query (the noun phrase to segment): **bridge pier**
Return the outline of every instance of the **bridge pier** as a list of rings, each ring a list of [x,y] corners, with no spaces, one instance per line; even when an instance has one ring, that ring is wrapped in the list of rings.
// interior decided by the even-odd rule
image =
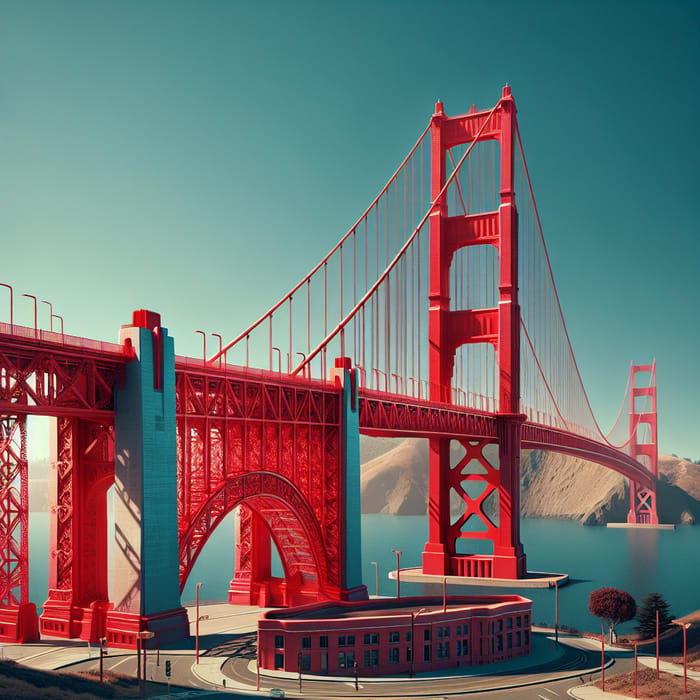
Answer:
[[[40,620],[42,634],[64,638],[79,638],[97,643],[104,635],[107,612],[110,608],[108,592],[107,561],[107,491],[114,481],[114,443],[113,426],[72,418],[59,417],[52,423],[50,493],[51,514],[50,519],[49,591]]]
[[[167,330],[161,326],[159,314],[142,310],[134,312],[132,325],[122,326],[119,342],[133,346],[135,359],[127,364],[124,384],[115,388],[115,529],[116,545],[111,562],[110,598],[115,606],[107,613],[106,634],[108,646],[135,648],[139,634],[153,632],[162,645],[189,637],[189,621],[180,601],[178,537],[174,343]]]

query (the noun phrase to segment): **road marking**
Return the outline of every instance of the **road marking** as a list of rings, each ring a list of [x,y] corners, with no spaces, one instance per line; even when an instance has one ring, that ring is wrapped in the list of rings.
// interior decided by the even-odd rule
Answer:
[[[346,686],[347,685],[354,689],[355,687],[355,683],[353,682],[346,682]],[[359,683],[358,685],[358,689],[360,689],[364,687],[363,684]]]
[[[547,692],[553,693],[551,694],[558,696],[559,694],[555,691],[549,688],[545,688],[543,689]]]
[[[110,665],[110,670],[114,670],[116,668],[120,665],[132,659],[132,657],[130,656],[126,656],[126,657],[120,660],[116,663],[111,666]]]

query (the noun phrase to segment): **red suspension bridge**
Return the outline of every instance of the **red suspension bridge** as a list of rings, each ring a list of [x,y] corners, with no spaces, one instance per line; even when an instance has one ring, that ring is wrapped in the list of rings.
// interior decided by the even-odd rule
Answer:
[[[133,646],[142,631],[153,631],[160,640],[185,636],[188,628],[179,596],[198,554],[223,517],[239,506],[235,566],[229,600],[275,605],[367,596],[359,576],[359,435],[424,437],[430,441],[429,534],[421,563],[426,574],[519,578],[527,573],[519,526],[519,473],[521,449],[555,450],[582,457],[620,472],[631,481],[630,522],[656,524],[655,486],[657,478],[655,365],[632,366],[624,402],[613,430],[603,434],[592,412],[568,336],[549,261],[517,123],[514,101],[507,86],[493,109],[448,118],[439,102],[426,129],[371,205],[321,262],[272,308],[208,359],[201,360],[178,356],[158,314],[139,310],[120,332],[120,344],[103,343],[3,322],[0,332],[0,639],[28,640],[38,636],[37,611],[28,598],[28,486],[26,416],[34,414],[54,416],[49,589],[40,622],[42,633],[95,640],[106,634],[111,645]],[[115,485],[115,541],[108,563],[106,492]],[[272,540],[279,551],[285,577],[274,579],[269,566]],[[486,541],[489,554],[474,555],[474,540]],[[451,516],[450,499],[456,494],[464,508]]]

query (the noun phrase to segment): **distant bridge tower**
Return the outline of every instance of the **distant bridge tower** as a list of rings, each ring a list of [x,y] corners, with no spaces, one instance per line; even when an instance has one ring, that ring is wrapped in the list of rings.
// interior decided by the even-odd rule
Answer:
[[[526,417],[520,413],[520,308],[518,300],[518,225],[514,186],[515,103],[507,86],[494,113],[472,111],[467,115],[449,118],[444,115],[442,103],[438,102],[431,122],[432,160],[431,188],[433,201],[440,197],[430,215],[429,347],[430,401],[451,402],[451,386],[456,348],[467,343],[492,343],[498,359],[498,412],[496,434],[485,439],[460,441],[467,453],[455,466],[450,463],[450,437],[430,437],[429,474],[429,538],[423,553],[423,572],[427,574],[519,578],[526,573],[526,560],[520,540],[519,499],[521,428]],[[452,147],[477,140],[497,140],[500,146],[500,205],[497,211],[450,217],[446,193],[439,197],[446,181],[446,152]],[[489,309],[451,310],[449,290],[450,268],[455,251],[473,245],[493,245],[498,252],[500,281],[498,307]],[[485,557],[458,553],[457,546],[461,538],[486,540],[492,542],[493,552]],[[465,503],[465,513],[451,524],[450,493],[453,489]],[[487,499],[497,501],[498,518],[490,518],[483,509]],[[498,462],[485,456],[484,447],[493,442],[498,443]],[[469,495],[465,484],[483,483],[483,489],[478,496]]]
[[[654,360],[651,365],[630,366],[630,454],[633,458],[646,464],[658,483],[657,405],[656,400],[656,369]],[[631,524],[644,524],[659,525],[656,506],[656,491],[639,485],[635,481],[630,481],[630,495],[631,505],[627,520]],[[641,387],[636,386],[637,373],[650,373],[650,380],[647,386]],[[640,428],[646,434],[647,442],[640,442]],[[643,406],[638,406],[637,399],[643,397]],[[643,430],[646,425],[647,431]]]

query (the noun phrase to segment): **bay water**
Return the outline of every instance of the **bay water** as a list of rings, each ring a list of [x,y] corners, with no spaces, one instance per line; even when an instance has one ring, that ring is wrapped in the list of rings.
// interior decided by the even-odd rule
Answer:
[[[521,523],[521,537],[527,556],[528,570],[569,574],[571,581],[559,590],[559,623],[583,631],[599,631],[599,622],[587,609],[589,593],[594,589],[611,586],[628,591],[639,603],[649,592],[659,592],[669,601],[672,616],[680,616],[700,608],[700,526],[682,526],[673,531],[585,527],[570,521],[524,519]],[[362,579],[371,594],[375,593],[375,567],[370,563],[376,561],[379,568],[379,595],[396,595],[396,582],[387,578],[388,571],[396,569],[396,558],[391,549],[402,550],[401,568],[419,566],[428,531],[427,516],[396,516],[366,513],[362,518]],[[202,551],[183,590],[182,602],[193,601],[196,582],[203,582],[200,597],[205,600],[225,600],[234,569],[234,519],[231,513],[212,535]],[[32,512],[29,522],[30,560],[30,600],[40,607],[46,599],[48,580],[48,513]],[[533,600],[533,623],[553,625],[555,609],[554,591],[546,589],[500,589],[492,587],[467,587],[448,585],[448,594],[492,594],[517,592]],[[441,584],[423,585],[401,581],[401,595],[441,594]],[[282,575],[281,565],[275,551],[273,559],[273,575]],[[620,634],[632,631],[635,625],[631,622],[619,627]]]

